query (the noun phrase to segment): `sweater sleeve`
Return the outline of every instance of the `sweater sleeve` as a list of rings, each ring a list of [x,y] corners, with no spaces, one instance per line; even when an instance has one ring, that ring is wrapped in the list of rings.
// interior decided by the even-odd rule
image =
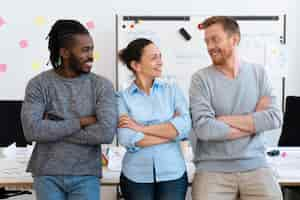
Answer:
[[[211,94],[209,93],[209,89],[207,84],[201,74],[198,73],[193,75],[189,92],[190,100],[190,106],[192,119],[193,129],[193,135],[198,138],[192,138],[196,140],[199,139],[205,141],[225,141],[230,131],[230,126],[220,121],[216,120],[215,116],[215,112],[211,104]]]
[[[255,129],[257,133],[268,130],[275,129],[280,127],[282,123],[282,113],[279,108],[274,90],[271,85],[270,81],[268,77],[265,69],[261,67],[259,77],[259,81],[260,97],[267,96],[270,98],[270,103],[267,109],[262,111],[253,113],[254,123]]]
[[[72,119],[56,121],[43,119],[44,113],[45,113],[46,103],[45,89],[44,89],[40,80],[36,78],[31,80],[28,84],[26,88],[25,97],[22,107],[21,114],[21,119],[25,137],[28,141],[45,142],[52,142],[60,140],[65,137],[71,135],[76,132],[80,130],[80,124],[79,119]]]

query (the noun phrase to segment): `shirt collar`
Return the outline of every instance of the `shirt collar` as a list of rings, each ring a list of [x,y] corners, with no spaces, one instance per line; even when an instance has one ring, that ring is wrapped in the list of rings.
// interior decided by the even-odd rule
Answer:
[[[136,85],[134,81],[133,80],[130,86],[129,85],[129,90],[130,94],[135,94],[133,93],[141,92],[137,85]],[[162,83],[159,79],[155,79],[153,83],[151,91],[152,91],[162,85]]]

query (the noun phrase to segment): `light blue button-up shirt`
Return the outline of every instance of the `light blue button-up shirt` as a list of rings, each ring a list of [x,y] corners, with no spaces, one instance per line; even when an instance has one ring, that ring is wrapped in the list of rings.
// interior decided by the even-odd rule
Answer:
[[[167,143],[145,147],[139,147],[134,144],[144,138],[144,133],[135,131],[127,128],[118,128],[118,137],[120,144],[126,147],[127,151],[122,162],[122,172],[127,178],[135,182],[142,183],[149,183],[154,182],[154,168],[155,170],[155,181],[165,181],[178,179],[183,175],[186,170],[184,159],[181,150],[179,141],[186,139],[191,128],[191,121],[187,103],[180,89],[175,84],[171,84],[161,80],[156,79],[154,82],[149,95],[138,88],[134,82],[125,90],[119,93],[118,101],[119,107],[119,115],[127,114],[130,117],[139,123],[145,125],[150,125],[170,122],[176,128],[178,135],[175,139]],[[174,116],[175,112],[181,113],[175,117]]]

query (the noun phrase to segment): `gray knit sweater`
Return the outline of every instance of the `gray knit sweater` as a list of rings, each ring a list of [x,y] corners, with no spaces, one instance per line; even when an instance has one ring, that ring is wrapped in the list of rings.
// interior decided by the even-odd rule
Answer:
[[[190,138],[195,156],[194,160],[197,170],[227,172],[237,172],[249,170],[267,166],[261,132],[272,129],[279,128],[282,121],[281,112],[277,103],[274,93],[267,76],[265,69],[261,66],[245,62],[241,62],[239,73],[236,79],[232,80],[227,78],[213,66],[208,67],[200,70],[193,75],[190,90],[190,102],[193,125],[193,129],[190,135]],[[250,136],[234,140],[226,140],[230,130],[228,125],[220,121],[216,120],[216,116],[229,115],[243,115],[246,114],[252,114],[256,131],[255,135]],[[255,112],[256,104],[262,96],[270,96],[271,102],[266,110],[259,112]]]
[[[101,167],[101,144],[112,142],[116,130],[118,117],[117,112],[117,103],[115,93],[111,82],[104,78],[93,73],[85,74],[75,78],[65,78],[60,76],[53,70],[49,70],[33,78],[28,84],[26,90],[25,99],[22,107],[21,118],[25,136],[27,140],[36,142],[27,170],[35,176],[44,175],[89,175],[102,176]],[[96,115],[97,119],[97,123],[83,128],[80,127],[79,117]],[[43,119],[44,113],[48,113],[50,117],[47,120]]]

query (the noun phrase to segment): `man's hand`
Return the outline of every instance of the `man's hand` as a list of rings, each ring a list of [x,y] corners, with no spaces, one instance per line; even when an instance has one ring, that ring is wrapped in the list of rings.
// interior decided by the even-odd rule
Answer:
[[[46,111],[43,116],[43,120],[48,120],[48,113]]]
[[[57,115],[50,113],[45,112],[43,116],[43,120],[47,120],[58,121],[64,120],[65,119]]]
[[[230,117],[228,117],[224,115],[225,116],[218,116],[217,115],[216,120],[221,121],[227,124],[229,124],[229,120],[226,120]]]
[[[98,121],[97,120],[96,116],[88,116],[84,117],[81,117],[80,120],[80,126],[83,128],[90,125],[94,124]]]
[[[180,114],[180,113],[176,111],[175,112],[173,115],[173,119],[174,118],[181,115]]]
[[[266,96],[264,96],[260,98],[256,106],[256,107],[255,111],[257,112],[262,111],[267,109],[267,108],[270,104],[270,97]]]
[[[139,124],[128,116],[129,115],[121,115],[119,119],[119,122],[118,127],[121,128],[128,128],[134,130],[138,132],[143,132],[143,126]]]
[[[231,127],[230,128],[230,132],[227,136],[227,139],[232,140],[238,139],[240,138],[247,137],[255,134],[252,132],[245,132],[235,128]]]
[[[240,131],[254,133],[255,131],[254,120],[251,114],[247,114],[249,115],[234,115],[220,116],[216,117],[216,119],[225,123],[233,128],[239,129]]]

